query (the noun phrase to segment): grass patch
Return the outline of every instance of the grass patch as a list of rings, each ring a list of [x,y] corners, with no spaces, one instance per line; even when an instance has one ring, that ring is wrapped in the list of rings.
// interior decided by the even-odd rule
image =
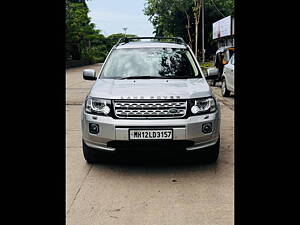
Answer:
[[[207,69],[211,67],[214,67],[214,62],[213,61],[209,61],[207,62],[199,62],[200,66],[201,67],[203,72],[204,72],[205,76],[207,75]]]
[[[206,69],[210,67],[214,67],[214,62],[212,61],[208,61],[210,62],[200,62],[200,65],[201,67]]]

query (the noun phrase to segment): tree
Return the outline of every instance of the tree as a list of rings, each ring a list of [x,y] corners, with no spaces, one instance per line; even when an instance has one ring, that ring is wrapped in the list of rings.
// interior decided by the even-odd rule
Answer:
[[[198,31],[200,20],[201,9],[204,1],[205,7],[205,17],[204,21],[205,31],[205,38],[206,52],[210,52],[214,47],[214,43],[212,40],[212,23],[224,17],[224,16],[233,15],[234,11],[234,0],[160,0],[147,0],[144,9],[144,14],[149,17],[149,21],[153,24],[155,36],[180,36],[189,44],[191,48],[195,50],[195,54],[197,55],[198,50]]]
[[[203,6],[203,0],[193,0],[194,4],[193,10],[195,22],[195,55],[197,59],[198,57],[198,30],[200,19],[201,10]]]
[[[88,14],[89,10],[85,1],[86,0],[66,0],[66,25],[65,29],[66,45],[66,59],[79,60],[86,60],[91,63],[99,62],[103,62],[111,48],[115,45],[119,38],[124,37],[124,34],[115,34],[111,35],[106,38],[102,33],[101,35],[101,30],[97,29],[95,24],[91,22],[91,20]],[[131,34],[127,34],[128,37],[136,37],[136,35]]]
[[[194,32],[198,29],[199,20],[200,16],[200,7],[199,3],[202,0],[148,0],[144,10],[144,14],[147,15],[154,26],[155,30],[155,34],[159,36],[179,36],[183,37],[186,42],[193,48],[193,41],[196,49],[197,46],[198,36],[198,31]],[[194,17],[195,19],[193,22],[190,17]],[[194,28],[191,27],[195,24]],[[196,37],[193,38],[195,35],[196,32]]]
[[[89,35],[95,34],[93,24],[90,24],[90,19],[87,14],[88,14],[88,9],[86,4],[84,1],[76,0],[78,1],[72,0],[67,0],[66,3],[66,44],[67,52],[69,51],[73,58],[80,59],[81,52],[85,45],[86,38],[89,38],[88,34]]]
[[[89,10],[84,0],[66,0],[66,29],[65,33],[66,41],[66,56],[67,60],[70,57],[76,60],[83,59],[87,59],[91,61],[94,61],[101,58],[101,57],[108,52],[105,46],[105,38],[96,27],[94,23],[91,23],[91,19],[88,15]]]
[[[234,16],[234,0],[205,0],[205,39],[206,53],[209,55],[213,55],[215,52],[217,47],[216,43],[217,42],[212,39],[212,24],[217,21],[221,19],[230,15]]]
[[[192,40],[190,32],[191,24],[189,23],[192,12],[191,8],[192,4],[192,0],[148,0],[145,6],[144,10],[144,14],[148,16],[153,25],[155,29],[154,33],[157,36],[180,36],[184,38],[184,40],[190,44]]]
[[[116,33],[118,34],[113,34],[108,36],[106,39],[106,44],[108,49],[110,49],[117,43],[119,39],[125,36],[124,33]],[[136,35],[132,34],[126,34],[126,37],[137,37]]]

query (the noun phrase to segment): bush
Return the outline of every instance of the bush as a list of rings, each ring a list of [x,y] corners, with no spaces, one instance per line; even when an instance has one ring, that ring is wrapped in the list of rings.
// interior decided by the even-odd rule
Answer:
[[[105,62],[104,61],[106,57],[107,53],[103,48],[104,47],[98,46],[94,46],[96,47],[92,47],[84,49],[81,54],[81,59],[84,60],[88,60],[89,62],[89,63],[93,64],[101,62]]]

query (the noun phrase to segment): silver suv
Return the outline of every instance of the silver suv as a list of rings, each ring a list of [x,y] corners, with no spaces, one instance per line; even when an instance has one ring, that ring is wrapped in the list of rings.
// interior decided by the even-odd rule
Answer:
[[[212,162],[217,160],[219,152],[220,140],[220,107],[216,100],[190,47],[180,38],[152,37],[129,38],[120,38],[118,43],[112,48],[97,76],[94,70],[88,69],[83,71],[83,79],[96,81],[87,96],[83,105],[81,117],[83,153],[87,163],[93,163],[98,161],[99,157],[119,151],[125,148],[136,148],[140,151],[149,146],[152,148],[159,147],[175,149],[180,149],[184,151],[197,151],[206,152],[205,156]],[[146,42],[142,39],[151,39]]]

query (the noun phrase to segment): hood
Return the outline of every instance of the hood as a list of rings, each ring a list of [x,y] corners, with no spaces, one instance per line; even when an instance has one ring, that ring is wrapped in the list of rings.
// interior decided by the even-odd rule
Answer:
[[[194,79],[145,79],[127,80],[105,79],[98,79],[92,88],[89,95],[93,97],[112,99],[174,99],[185,99],[207,97],[213,95],[208,84],[204,78],[196,78]]]

